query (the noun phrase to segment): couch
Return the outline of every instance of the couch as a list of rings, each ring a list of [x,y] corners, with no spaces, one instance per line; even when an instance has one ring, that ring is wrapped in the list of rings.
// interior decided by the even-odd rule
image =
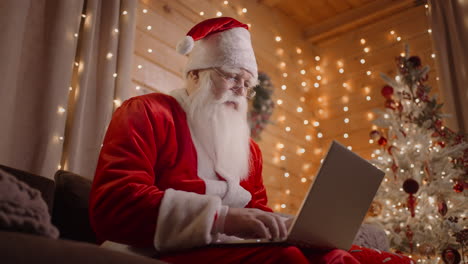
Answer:
[[[116,251],[100,247],[96,243],[96,237],[90,225],[88,215],[88,204],[91,187],[91,180],[67,171],[60,170],[55,173],[54,180],[9,167],[0,165],[0,169],[14,176],[19,180],[40,191],[42,198],[47,204],[53,225],[58,228],[60,235],[59,239],[54,239],[31,234],[9,231],[0,229],[0,254],[3,263],[29,263],[36,262],[49,264],[54,263],[136,263],[166,263],[155,259]],[[388,244],[385,233],[380,229],[370,225],[363,224],[356,237],[355,244],[378,249],[383,251],[388,250]]]
[[[79,263],[94,263],[98,264],[109,263],[127,263],[156,264],[165,262],[141,256],[131,255],[99,247],[95,242],[95,237],[88,220],[88,199],[91,186],[91,181],[78,175],[65,171],[58,171],[54,177],[55,181],[47,178],[5,166],[0,165],[0,169],[32,187],[40,191],[41,195],[48,207],[52,222],[58,229],[61,236],[57,239],[22,232],[0,229],[0,249],[1,263],[13,263],[17,264],[28,263],[68,263],[72,264]]]

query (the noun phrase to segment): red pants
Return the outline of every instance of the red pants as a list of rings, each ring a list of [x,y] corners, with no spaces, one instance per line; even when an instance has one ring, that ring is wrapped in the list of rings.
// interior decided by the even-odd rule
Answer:
[[[159,259],[175,264],[180,263],[233,263],[272,264],[285,264],[289,263],[296,264],[359,264],[360,262],[349,253],[345,251],[336,249],[326,252],[320,252],[308,250],[302,250],[293,246],[261,246],[259,247],[240,247],[218,248],[210,248],[198,249],[176,254],[160,256]]]

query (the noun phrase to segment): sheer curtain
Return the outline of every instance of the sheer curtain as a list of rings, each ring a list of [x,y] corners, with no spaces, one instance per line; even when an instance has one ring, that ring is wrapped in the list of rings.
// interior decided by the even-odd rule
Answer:
[[[128,98],[127,89],[130,85],[130,72],[135,24],[136,0],[8,0],[0,2],[0,33],[2,37],[0,44],[0,134],[0,163],[42,175],[51,178],[57,169],[64,168],[92,178],[103,135],[114,108],[113,101],[122,101]]]
[[[441,86],[445,101],[445,109],[452,114],[452,118],[448,119],[448,125],[452,128],[468,134],[468,1],[464,0],[430,0],[430,20],[434,45],[436,51],[437,57],[438,70],[440,74]]]

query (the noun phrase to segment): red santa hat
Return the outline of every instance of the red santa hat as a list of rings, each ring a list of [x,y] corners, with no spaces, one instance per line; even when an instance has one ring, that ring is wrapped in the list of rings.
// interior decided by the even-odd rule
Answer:
[[[219,17],[205,20],[195,25],[177,45],[176,50],[183,55],[191,53],[184,73],[185,75],[192,70],[226,66],[238,68],[242,68],[248,71],[257,79],[257,65],[251,42],[250,34],[248,30],[248,26],[230,17]]]

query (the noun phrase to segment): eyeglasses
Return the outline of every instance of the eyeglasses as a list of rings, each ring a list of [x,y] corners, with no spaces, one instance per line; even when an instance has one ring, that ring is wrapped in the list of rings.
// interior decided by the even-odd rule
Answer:
[[[252,99],[256,94],[256,93],[253,87],[248,86],[244,86],[243,82],[243,78],[239,75],[230,74],[223,72],[220,70],[216,68],[212,68],[215,72],[221,76],[232,88],[231,89],[238,93],[239,89],[243,89],[244,90],[246,95],[244,96],[248,99]],[[249,83],[245,81],[244,81],[244,83]]]

